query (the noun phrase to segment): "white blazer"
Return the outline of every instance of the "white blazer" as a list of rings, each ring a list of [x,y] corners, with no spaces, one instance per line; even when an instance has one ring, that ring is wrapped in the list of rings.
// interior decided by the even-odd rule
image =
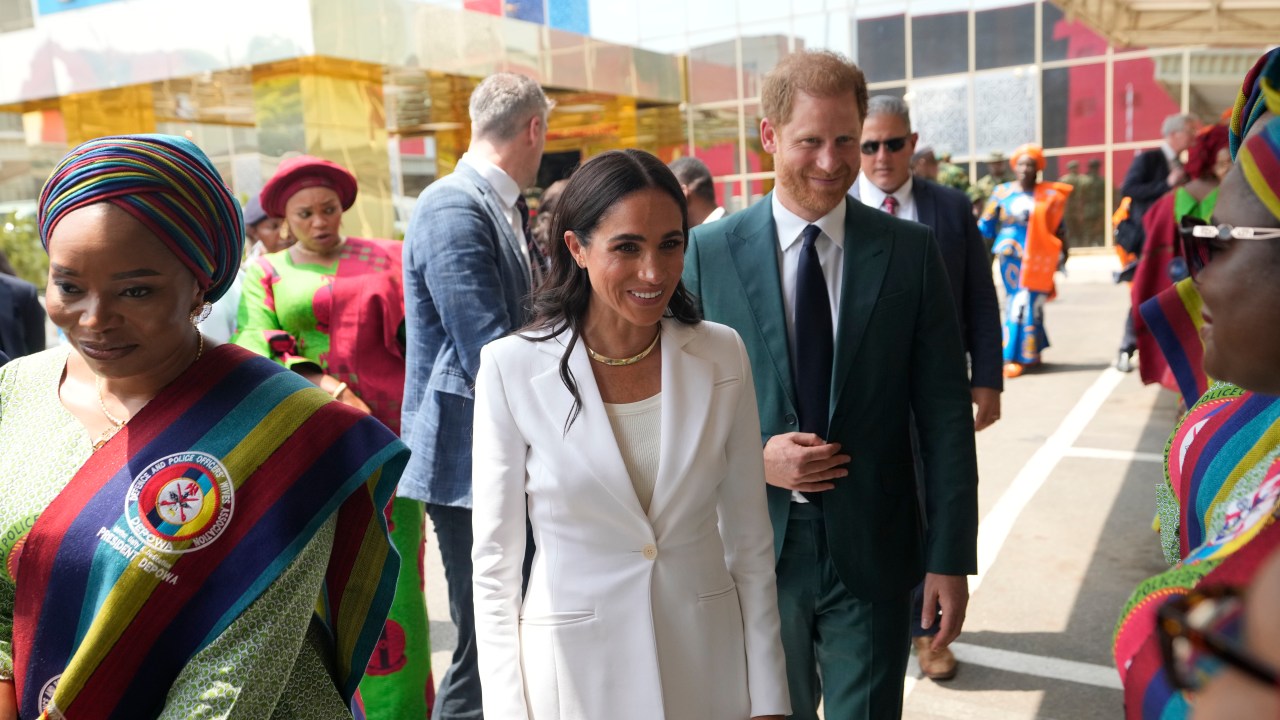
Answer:
[[[484,347],[477,379],[473,457],[474,600],[477,646],[485,716],[497,720],[733,720],[790,712],[776,594],[772,532],[767,512],[758,416],[749,360],[741,340],[731,328],[709,322],[691,326],[662,321],[662,387],[659,473],[648,515],[642,511],[617,444],[582,342],[576,344],[568,362],[582,399],[581,412],[565,433],[573,398],[560,379],[559,364],[568,336],[536,343],[513,335]],[[526,506],[536,547],[527,593],[521,602],[521,566],[524,555]]]

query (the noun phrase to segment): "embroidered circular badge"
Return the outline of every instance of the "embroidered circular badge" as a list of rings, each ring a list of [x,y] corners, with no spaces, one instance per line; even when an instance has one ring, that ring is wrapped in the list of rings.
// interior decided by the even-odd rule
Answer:
[[[187,452],[168,456],[153,463],[136,476],[127,493],[125,509],[128,523],[133,534],[150,546],[163,552],[184,553],[200,549],[217,538],[228,526],[234,510],[233,486],[228,472],[216,457],[202,452]]]
[[[39,696],[39,710],[44,713],[53,709],[51,705],[56,688],[62,674],[59,673],[48,680],[41,688]],[[56,716],[61,717],[60,712]]]

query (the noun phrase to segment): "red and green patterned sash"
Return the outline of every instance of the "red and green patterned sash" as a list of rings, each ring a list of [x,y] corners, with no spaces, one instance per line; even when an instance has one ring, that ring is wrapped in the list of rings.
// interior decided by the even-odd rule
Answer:
[[[335,685],[348,703],[360,680],[392,599],[399,560],[389,544],[385,513],[409,451],[377,420],[339,404],[295,374],[236,346],[216,347],[158,395],[84,465],[33,525],[18,561],[13,643],[15,682],[22,717],[156,717],[174,680],[191,658],[210,644],[287,569],[322,525],[335,516],[336,534],[317,608],[333,642]]]

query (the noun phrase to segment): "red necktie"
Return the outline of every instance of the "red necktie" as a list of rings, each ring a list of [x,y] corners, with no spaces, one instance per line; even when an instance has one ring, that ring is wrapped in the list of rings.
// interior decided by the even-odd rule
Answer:
[[[887,195],[884,200],[882,206],[885,211],[892,216],[896,216],[897,214],[899,204],[897,199],[891,195]]]

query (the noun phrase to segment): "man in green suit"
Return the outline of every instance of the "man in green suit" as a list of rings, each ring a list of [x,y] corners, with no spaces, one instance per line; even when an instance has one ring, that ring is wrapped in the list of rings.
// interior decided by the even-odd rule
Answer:
[[[820,700],[827,718],[899,719],[908,654],[911,590],[925,578],[925,626],[942,610],[941,631],[934,642],[943,647],[960,633],[968,597],[966,575],[976,572],[977,476],[970,397],[963,343],[942,259],[929,230],[845,197],[861,166],[860,135],[867,104],[866,81],[858,68],[835,52],[803,52],[786,57],[766,78],[762,92],[761,144],[775,157],[776,190],[750,209],[692,231],[683,279],[700,300],[707,319],[733,326],[743,338],[751,359],[761,421],[770,515],[774,525],[779,597],[794,719],[815,720]],[[924,518],[918,498],[909,426],[914,413],[926,472]]]

